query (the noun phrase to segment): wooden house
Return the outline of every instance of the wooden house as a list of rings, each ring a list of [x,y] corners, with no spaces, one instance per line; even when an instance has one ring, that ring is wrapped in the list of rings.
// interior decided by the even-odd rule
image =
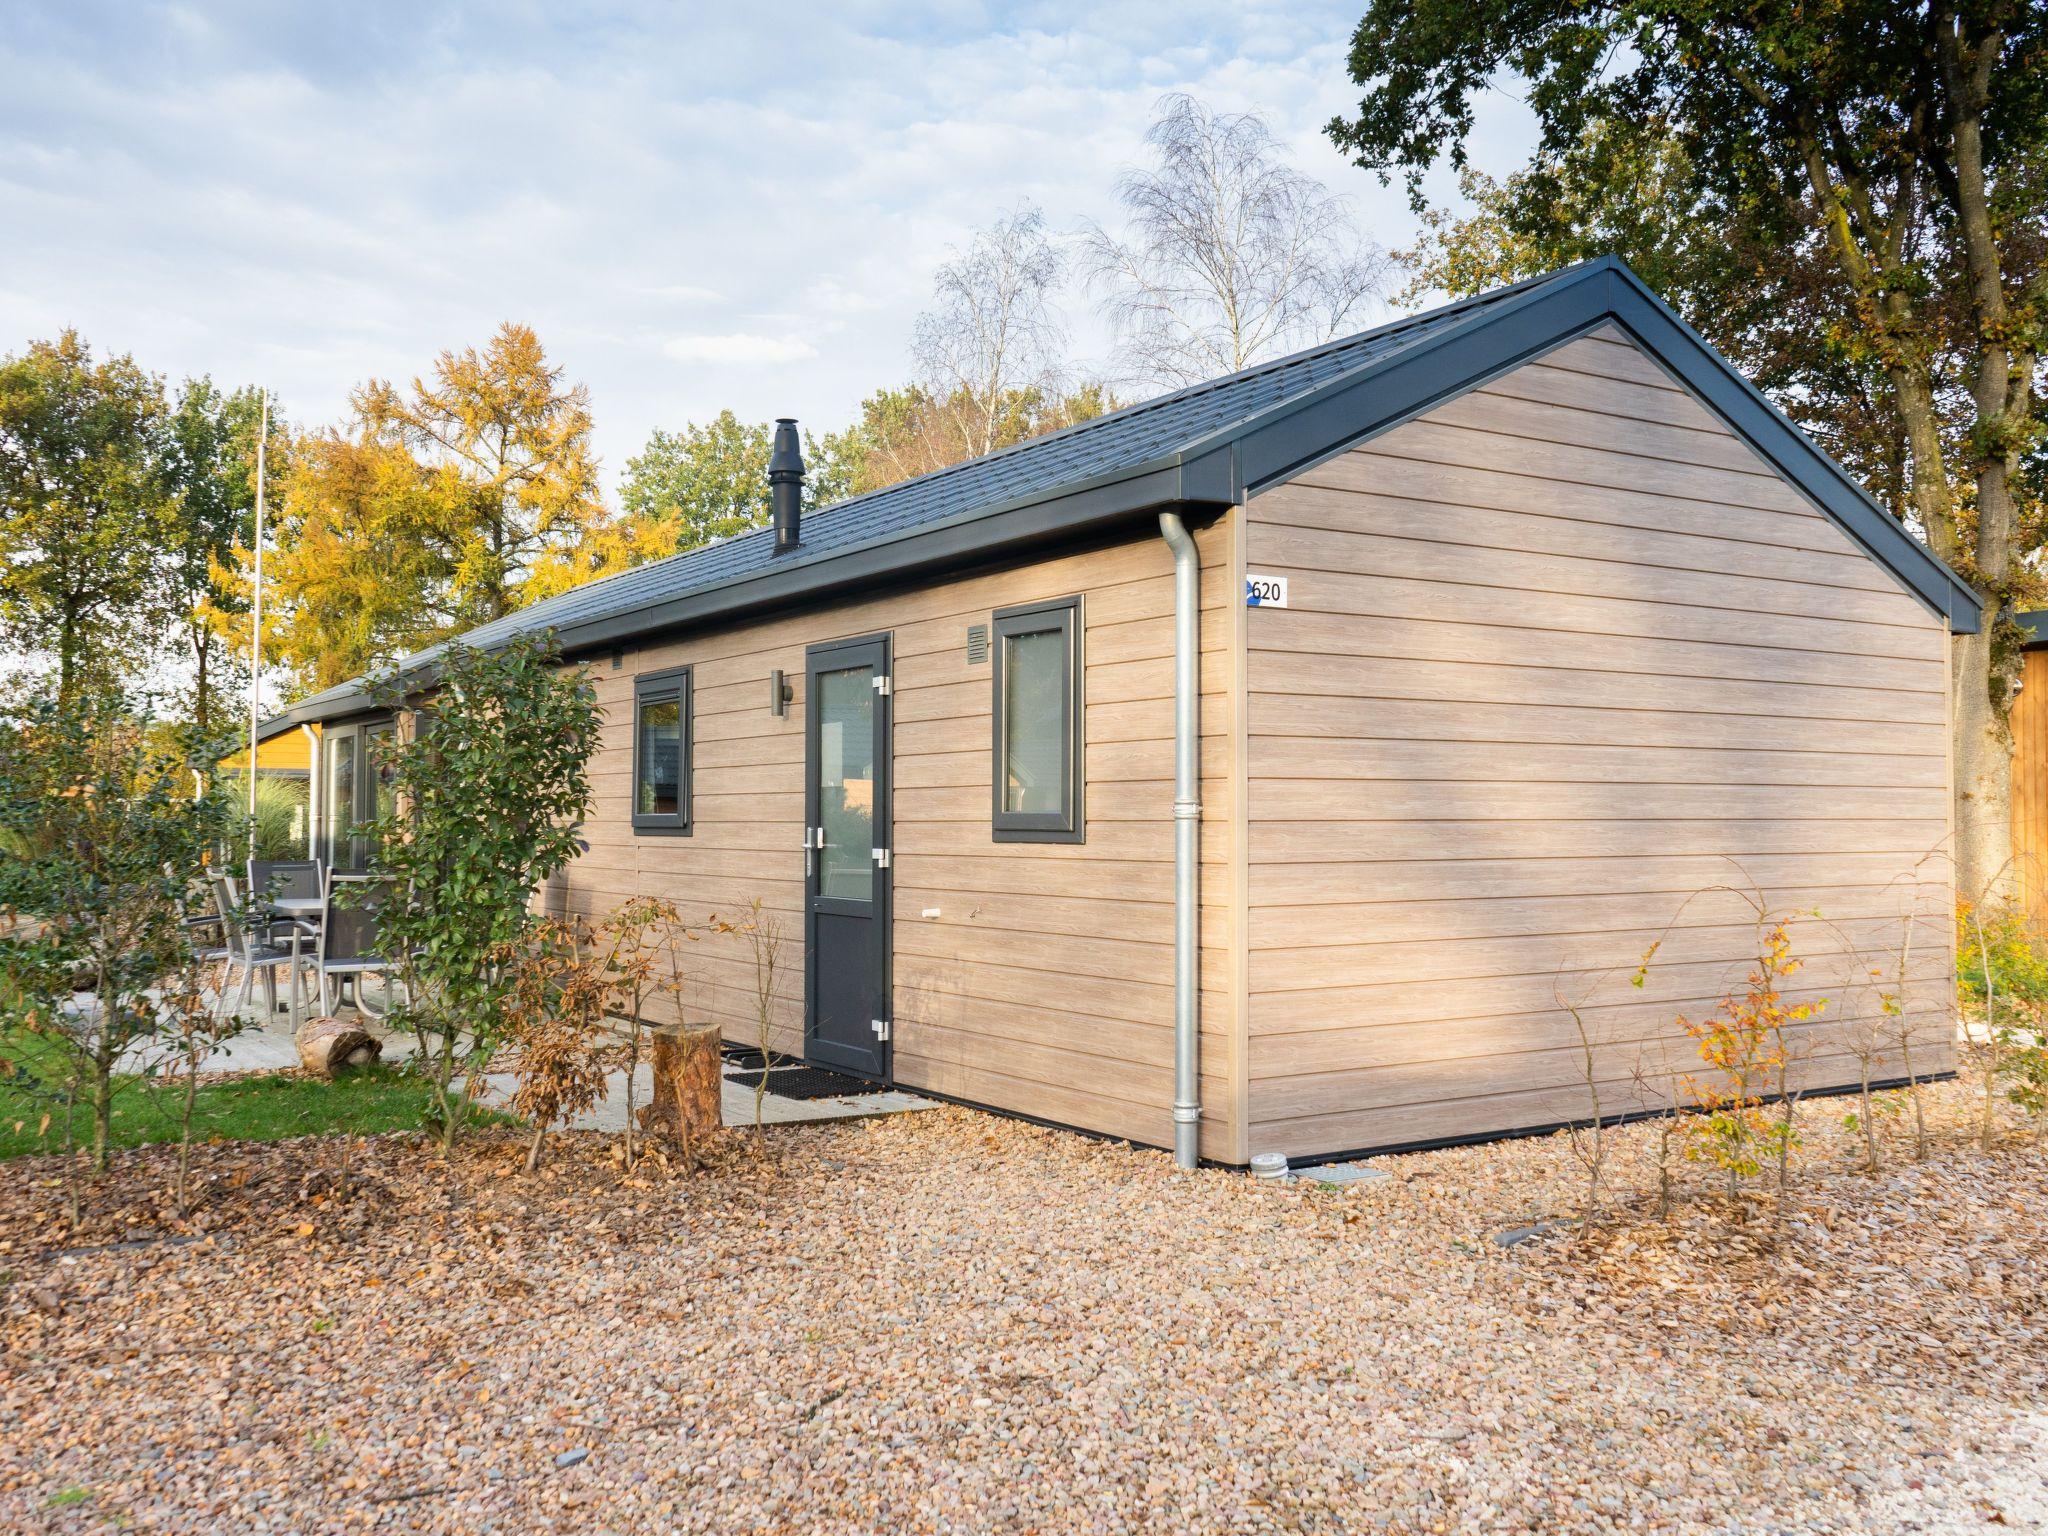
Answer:
[[[1831,1003],[1793,1042],[1806,1087],[1899,1076],[1898,1044],[1870,979],[1917,919],[1906,1011],[1921,1030],[1916,1072],[1950,1064],[1948,642],[1979,620],[1975,596],[1616,261],[1601,260],[1340,340],[798,518],[795,430],[779,435],[775,524],[544,601],[465,637],[478,646],[542,628],[594,678],[608,719],[587,843],[555,897],[594,912],[642,891],[729,916],[756,898],[787,934],[776,1043],[817,1063],[881,1082],[1234,1164],[1266,1151],[1300,1158],[1485,1137],[1584,1118],[1589,1053],[1605,1113],[1657,1107],[1691,1055],[1676,1018],[1710,1013],[1756,953],[1748,895],[1822,915],[1797,925],[1798,993]],[[301,702],[292,717],[322,722],[323,781],[363,808],[378,721],[354,684]],[[694,1012],[751,1039],[754,964],[743,940],[693,946]]]
[[[2018,692],[2010,717],[2013,744],[2011,827],[2013,870],[2019,899],[2035,922],[2048,921],[2048,611],[2036,610],[2013,614],[2023,633]]]

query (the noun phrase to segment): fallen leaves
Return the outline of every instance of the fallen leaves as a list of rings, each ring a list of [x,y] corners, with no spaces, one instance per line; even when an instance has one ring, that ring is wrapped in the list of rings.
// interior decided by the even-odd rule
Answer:
[[[2037,1515],[2044,1357],[2032,1277],[2048,1271],[2048,1168],[2030,1147],[1987,1158],[1957,1148],[1868,1177],[1829,1163],[1824,1137],[1783,1248],[1766,1242],[1768,1225],[1689,1199],[1667,1223],[1636,1207],[1585,1245],[1563,1230],[1502,1250],[1491,1234],[1569,1208],[1576,1179],[1561,1141],[1518,1142],[1391,1159],[1399,1181],[1371,1195],[1263,1188],[1229,1172],[1177,1175],[1166,1157],[952,1110],[738,1139],[697,1176],[648,1160],[627,1176],[594,1138],[568,1138],[537,1178],[516,1177],[517,1142],[482,1139],[445,1163],[401,1136],[360,1142],[345,1192],[322,1141],[212,1151],[202,1242],[154,1213],[161,1154],[127,1155],[75,1233],[64,1223],[53,1164],[14,1164],[0,1190],[0,1241],[17,1276],[0,1295],[0,1528],[75,1530],[46,1500],[77,1486],[142,1529],[1038,1529],[1465,1530],[1943,1528]],[[1638,1130],[1615,1131],[1615,1189],[1651,1188]]]

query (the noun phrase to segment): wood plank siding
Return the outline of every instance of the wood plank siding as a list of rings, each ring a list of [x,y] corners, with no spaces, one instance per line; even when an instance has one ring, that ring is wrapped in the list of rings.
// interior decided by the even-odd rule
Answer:
[[[1247,614],[1244,867],[1249,1151],[1309,1155],[1554,1124],[1589,1112],[1577,1032],[1558,998],[1583,1004],[1605,1111],[1651,1107],[1692,1057],[1675,1018],[1704,1015],[1743,978],[1756,936],[1747,906],[1722,887],[1755,885],[1775,907],[1820,912],[1794,924],[1799,996],[1829,1001],[1820,1021],[1797,1032],[1803,1081],[1815,1086],[1855,1080],[1854,1050],[1875,1052],[1882,1077],[1901,1069],[1869,971],[1915,927],[1910,1000],[1917,1071],[1949,1065],[1950,954],[1945,626],[1616,328],[1568,344],[1251,500],[1245,526],[1247,568],[1290,578],[1290,607]],[[1643,988],[1627,982],[1647,946],[1662,941]]]
[[[808,644],[888,631],[894,644],[894,1070],[897,1083],[1143,1142],[1170,1145],[1172,1088],[1172,565],[1163,541],[1150,535],[1007,570],[903,587],[884,595],[626,651],[617,670],[601,659],[592,671],[607,718],[593,772],[597,809],[586,831],[590,850],[569,869],[555,899],[579,911],[604,911],[641,892],[675,900],[688,916],[739,916],[757,898],[784,932],[773,1029],[782,1049],[798,1049],[803,1018],[802,887],[804,657]],[[991,836],[990,665],[966,660],[967,630],[1000,607],[1079,594],[1085,599],[1086,842],[1078,844],[996,843]],[[1231,529],[1220,523],[1197,535],[1204,561],[1204,1156],[1241,1160],[1243,1068],[1232,935],[1234,803],[1230,747],[1239,726],[1232,644],[1240,579]],[[689,836],[635,837],[629,824],[631,704],[634,675],[687,664],[694,668],[694,830]],[[731,1040],[754,1040],[754,968],[746,942],[725,936],[687,947],[692,1016],[718,1020]],[[798,692],[786,718],[769,710],[769,673],[780,667]]]
[[[2048,922],[2048,649],[2034,648],[2023,653],[2022,686],[2011,713],[2013,748],[2011,829],[2014,867],[2023,905],[2037,922]]]

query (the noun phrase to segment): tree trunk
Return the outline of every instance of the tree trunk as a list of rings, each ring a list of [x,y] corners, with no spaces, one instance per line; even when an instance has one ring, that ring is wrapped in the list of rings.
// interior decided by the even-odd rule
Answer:
[[[296,1044],[302,1067],[318,1076],[332,1078],[344,1069],[372,1064],[381,1057],[382,1042],[357,1024],[332,1017],[317,1017],[306,1023],[296,1035]]]
[[[2001,615],[1995,600],[1987,600],[1982,628],[1978,634],[1957,636],[1953,643],[1953,700],[1954,804],[1957,896],[1975,903],[2009,896],[2013,882],[2011,830],[2012,773],[2010,731],[1992,697],[1993,630]]]
[[[721,1127],[722,1081],[719,1025],[688,1023],[652,1030],[652,1103],[639,1114],[640,1129],[647,1135],[666,1137],[688,1156]]]

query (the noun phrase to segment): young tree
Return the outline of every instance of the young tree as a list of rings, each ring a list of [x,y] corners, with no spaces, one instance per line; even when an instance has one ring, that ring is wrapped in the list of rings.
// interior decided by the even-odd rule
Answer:
[[[586,676],[559,667],[546,636],[530,636],[491,654],[455,644],[437,657],[433,696],[419,706],[411,733],[393,762],[394,808],[373,826],[373,870],[390,881],[377,917],[379,941],[396,964],[403,999],[393,1008],[393,1024],[418,1034],[433,1093],[443,1152],[453,1145],[464,1108],[453,1086],[458,1075],[482,1071],[503,1034],[513,979],[504,959],[532,930],[532,895],[580,851],[579,828],[590,807],[589,761],[597,743],[601,715]],[[394,679],[377,690],[396,708],[406,704],[405,689]]]
[[[1093,225],[1084,238],[1084,265],[1121,344],[1126,369],[1133,377],[1185,385],[1236,371],[1265,358],[1326,339],[1358,324],[1368,304],[1383,293],[1391,265],[1383,252],[1357,232],[1347,202],[1288,165],[1270,128],[1257,114],[1219,114],[1187,95],[1167,96],[1147,138],[1157,160],[1154,169],[1126,172],[1117,183],[1129,228],[1119,237]]]
[[[79,690],[69,698],[0,711],[0,940],[0,1020],[55,1047],[68,1079],[62,1093],[67,1108],[81,1093],[90,1111],[93,1167],[106,1170],[117,1065],[129,1049],[175,1026],[176,1007],[152,994],[161,982],[189,973],[193,951],[183,904],[213,850],[230,841],[237,822],[225,793],[195,789],[223,744],[197,742],[157,724],[119,696]]]
[[[251,386],[224,395],[208,377],[186,381],[167,420],[166,474],[175,507],[163,553],[168,581],[192,667],[192,719],[202,736],[220,724],[219,696],[235,687],[234,665],[244,659],[249,617],[249,581],[240,567],[254,540],[256,442],[262,428],[261,392]],[[275,508],[286,470],[284,451],[289,435],[273,401],[265,459],[270,505]]]
[[[2042,312],[2048,274],[2048,93],[2040,88],[2048,12],[2026,0],[1831,0],[1817,8],[1730,5],[1723,0],[1476,0],[1373,0],[1353,39],[1349,71],[1364,92],[1357,115],[1330,124],[1331,137],[1367,169],[1404,175],[1419,202],[1421,174],[1442,158],[1464,167],[1475,96],[1503,74],[1520,75],[1541,128],[1538,174],[1576,185],[1579,202],[1597,204],[1626,189],[1628,158],[1597,153],[1603,135],[1670,140],[1689,162],[1667,218],[1647,207],[1652,224],[1711,266],[1719,227],[1755,233],[1724,245],[1731,290],[1746,285],[1739,253],[1760,244],[1810,252],[1809,277],[1841,297],[1820,309],[1824,336],[1881,388],[1874,404],[1893,431],[1903,506],[1937,553],[1969,578],[1987,602],[1984,632],[1955,641],[1955,760],[1958,886],[1977,891],[2009,865],[2011,624],[2000,621],[2027,587],[2044,526],[2025,476],[2042,438]]]
[[[54,657],[60,697],[68,702],[121,676],[159,632],[164,591],[158,557],[169,521],[162,385],[125,355],[98,360],[75,330],[65,330],[55,342],[33,342],[25,353],[0,360],[0,634],[19,649]]]
[[[407,394],[386,381],[372,380],[356,391],[351,402],[367,434],[381,444],[405,449],[424,465],[454,562],[445,599],[460,629],[483,623],[577,583],[572,553],[603,519],[587,389],[566,383],[562,367],[550,365],[533,330],[508,321],[481,350],[444,351],[436,361],[431,382],[416,378]]]
[[[1066,334],[1054,304],[1064,274],[1065,260],[1048,235],[1041,211],[1026,204],[978,232],[968,249],[939,267],[934,282],[935,307],[917,317],[914,353],[931,398],[951,404],[951,424],[960,437],[960,458],[977,457],[1002,446],[1019,395],[1058,398],[1063,370]]]

